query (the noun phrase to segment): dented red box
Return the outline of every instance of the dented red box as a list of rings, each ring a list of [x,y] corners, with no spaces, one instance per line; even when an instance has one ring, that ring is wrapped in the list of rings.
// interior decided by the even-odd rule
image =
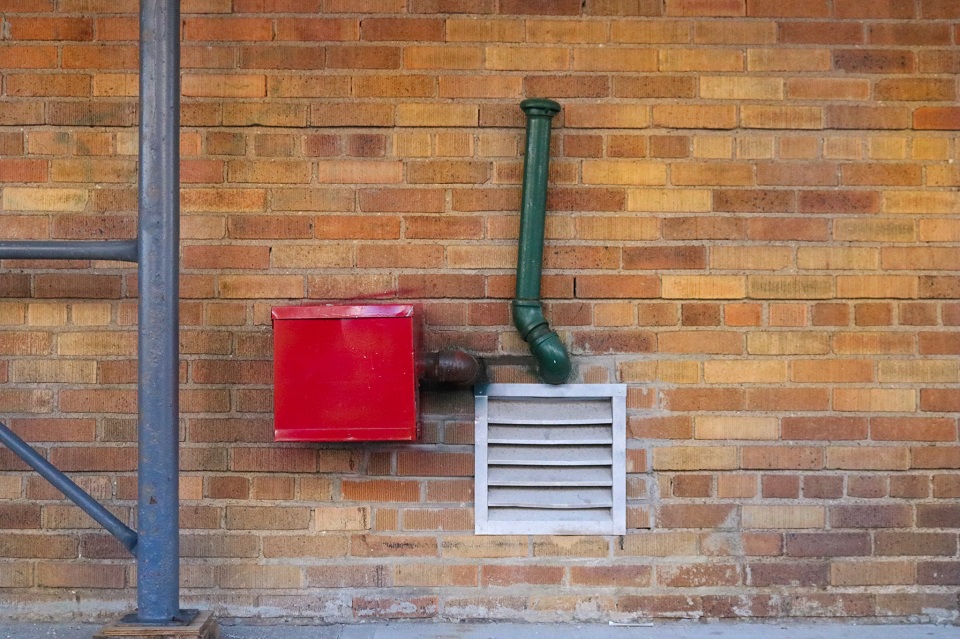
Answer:
[[[418,393],[416,363],[418,333],[412,305],[318,305],[277,307],[272,310],[274,334],[274,412],[276,441],[324,442],[343,441],[416,440],[418,424]]]

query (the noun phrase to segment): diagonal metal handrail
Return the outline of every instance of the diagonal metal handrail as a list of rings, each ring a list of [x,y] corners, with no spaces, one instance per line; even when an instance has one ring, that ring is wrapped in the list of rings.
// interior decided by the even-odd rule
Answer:
[[[22,460],[58,489],[69,499],[83,510],[115,537],[136,557],[138,534],[119,519],[17,435],[4,424],[0,422],[0,441]]]

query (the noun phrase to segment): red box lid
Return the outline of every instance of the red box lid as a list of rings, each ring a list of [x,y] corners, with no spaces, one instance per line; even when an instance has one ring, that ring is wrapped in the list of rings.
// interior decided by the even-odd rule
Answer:
[[[414,307],[410,305],[337,305],[323,304],[315,305],[273,307],[271,315],[273,320],[304,319],[329,319],[393,317],[413,317]]]

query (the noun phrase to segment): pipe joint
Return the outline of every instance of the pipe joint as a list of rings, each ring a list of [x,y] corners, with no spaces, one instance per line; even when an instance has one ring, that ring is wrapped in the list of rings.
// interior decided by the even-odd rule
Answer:
[[[532,98],[521,101],[520,107],[528,117],[543,117],[552,118],[559,113],[561,109],[561,105],[555,101],[543,98]]]
[[[512,312],[514,324],[523,339],[528,343],[531,353],[537,362],[540,376],[547,384],[562,384],[568,379],[572,368],[569,355],[558,334],[550,328],[539,301],[527,300],[514,300],[512,304]]]

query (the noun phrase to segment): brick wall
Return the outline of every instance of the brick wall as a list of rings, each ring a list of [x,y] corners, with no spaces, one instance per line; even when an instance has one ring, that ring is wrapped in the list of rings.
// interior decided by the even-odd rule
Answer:
[[[957,80],[960,3],[944,0],[183,0],[182,498],[184,601],[231,615],[313,615],[336,621],[394,617],[563,619],[814,616],[955,618],[958,607],[960,340],[960,249]],[[423,310],[427,346],[462,346],[488,358],[497,381],[530,381],[526,349],[509,324],[523,137],[520,99],[552,96],[565,106],[555,125],[544,287],[548,315],[574,353],[577,381],[629,383],[629,532],[624,538],[472,536],[472,394],[464,391],[424,396],[424,439],[417,445],[294,446],[272,444],[270,307],[278,304],[359,298],[417,302]],[[137,3],[133,0],[0,0],[0,237],[5,238],[131,238],[135,231]],[[135,269],[121,264],[7,261],[0,265],[0,414],[11,426],[128,521],[135,507]],[[0,614],[30,616],[110,613],[132,605],[132,564],[115,542],[3,449],[0,453]]]

